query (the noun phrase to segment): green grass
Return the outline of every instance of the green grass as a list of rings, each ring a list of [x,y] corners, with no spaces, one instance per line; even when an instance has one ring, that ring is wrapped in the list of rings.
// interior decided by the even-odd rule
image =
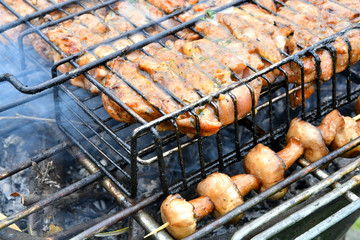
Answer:
[[[360,218],[358,218],[356,222],[355,222],[352,227],[355,231],[356,230],[360,231]]]

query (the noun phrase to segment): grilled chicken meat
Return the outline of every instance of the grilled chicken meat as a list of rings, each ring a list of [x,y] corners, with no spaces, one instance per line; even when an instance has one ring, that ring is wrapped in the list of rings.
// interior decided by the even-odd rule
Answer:
[[[344,6],[348,7],[352,9],[354,9],[358,11],[360,11],[360,6],[358,1],[354,0],[334,0],[334,2],[336,2]]]
[[[149,56],[147,56],[140,49],[128,54],[125,59],[113,61],[106,64],[122,70],[121,74],[108,71],[107,66],[100,66],[87,72],[96,80],[114,90],[116,96],[147,122],[164,114],[169,113],[235,82],[252,74],[256,70],[260,70],[287,57],[323,39],[358,20],[358,14],[346,8],[353,5],[354,1],[347,0],[331,1],[327,0],[317,1],[284,0],[276,4],[271,0],[259,0],[258,3],[276,14],[267,11],[252,3],[243,4],[237,8],[230,8],[215,15],[210,9],[232,2],[228,0],[211,0],[205,3],[196,4],[193,0],[183,1],[168,0],[154,1],[140,1],[133,2],[122,1],[114,4],[114,10],[102,8],[92,13],[87,13],[41,31],[65,54],[59,54],[48,46],[36,33],[29,36],[38,54],[55,61],[76,54],[80,55],[75,60],[81,67],[103,56],[145,39],[145,35],[140,33],[111,42],[108,46],[102,45],[93,50],[94,46],[119,36],[126,32],[160,18],[167,14],[195,3],[193,9],[178,16],[179,20],[186,21],[207,12],[207,19],[197,22],[194,28],[206,37],[199,40],[200,35],[187,28],[177,33],[184,40],[168,43],[171,49],[165,49],[158,44],[151,44],[143,48]],[[213,100],[214,106],[206,105],[195,109],[193,113],[199,118],[201,134],[206,136],[216,133],[222,125],[230,124],[237,118],[243,117],[251,108],[251,90],[244,84],[230,91],[238,104],[235,105],[229,94],[222,94]],[[333,44],[338,57],[334,64],[328,50],[319,49],[315,52],[321,60],[321,69],[320,80],[327,81],[333,74],[333,63],[337,73],[348,67],[348,60],[352,65],[359,60],[360,31],[356,29],[346,33],[344,37],[337,37]],[[308,55],[300,59],[304,71],[303,76],[305,83],[312,82],[317,78],[315,57]],[[111,116],[120,121],[131,122],[136,120],[104,95],[104,104]],[[142,97],[131,88],[132,81],[136,82],[138,77],[140,83],[151,82],[153,91],[159,94],[159,99],[171,99],[169,108],[162,106],[152,93],[145,89]],[[273,81],[283,73],[276,69],[264,75],[263,83],[257,79],[249,83],[255,94],[255,104],[260,94],[261,86]],[[302,78],[301,67],[296,63],[287,63],[281,67],[291,83],[299,84]],[[191,135],[195,134],[195,117],[188,113],[180,116],[175,120],[184,133]],[[36,10],[23,1],[6,1],[23,16]],[[96,87],[81,75],[71,80],[72,84],[88,89],[92,93],[99,92]],[[63,11],[57,10],[44,18],[32,20],[33,24],[43,24],[46,18],[59,19],[67,14]],[[4,12],[3,24],[17,19],[0,4],[0,11]],[[51,5],[46,0],[29,1],[41,10]],[[81,11],[83,7],[79,4],[72,4],[63,8],[70,13]],[[144,30],[152,35],[162,32],[163,28],[157,24]],[[180,23],[171,18],[161,23],[166,28],[172,28]],[[291,100],[294,107],[302,101],[300,92],[296,92]],[[67,62],[57,69],[64,74],[74,68]],[[23,27],[19,27],[5,33],[15,39]],[[99,3],[95,0],[81,1],[87,8]],[[307,85],[306,96],[311,95],[315,85]],[[173,127],[168,122],[161,125],[159,129],[166,130]],[[345,37],[350,41],[352,48],[349,56]],[[125,75],[132,80],[125,83],[119,76]],[[130,72],[128,76],[125,72],[127,65]],[[235,107],[239,115],[234,116]],[[117,12],[121,13],[125,17],[119,16]],[[165,88],[172,93],[166,92]]]
[[[220,64],[208,55],[204,54],[204,51],[211,55],[215,56],[216,52],[216,48],[211,50],[206,48],[211,48],[213,43],[207,40],[203,39],[195,42],[180,42],[181,46],[181,50],[186,56],[191,57],[191,60],[187,59],[182,55],[173,51],[164,50],[157,55],[161,60],[170,62],[168,63],[174,71],[185,79],[192,82],[193,86],[205,95],[208,95],[217,91],[223,87],[235,83],[231,77],[231,72],[224,66]],[[218,108],[220,121],[224,125],[234,122],[235,118],[240,119],[251,110],[252,104],[250,90],[244,84],[232,90],[231,93],[236,99],[238,115],[234,116],[235,109],[234,106],[234,102],[229,94],[221,94],[218,98],[214,100]],[[261,80],[253,80],[250,84],[254,90],[255,96],[255,106],[260,95],[261,85]],[[232,60],[231,56],[222,55],[224,63],[228,63]],[[242,67],[239,67],[238,71],[244,67],[243,63],[239,62]],[[179,41],[174,44],[179,46]],[[235,58],[233,62],[233,64],[236,64]]]
[[[160,18],[164,16],[164,13],[159,9],[153,6],[142,0],[133,3],[125,2],[119,2],[115,4],[115,9],[116,9],[139,27],[154,20],[158,20]],[[186,40],[195,40],[201,37],[190,29],[185,29],[176,33],[178,35],[182,38]],[[171,18],[160,23],[162,26],[168,29],[176,26],[180,24],[179,22]],[[146,30],[149,34],[154,35],[160,33],[164,29],[158,25],[147,28]]]
[[[188,82],[184,81],[179,77],[163,62],[158,59],[153,58],[145,56],[139,61],[139,68],[149,74],[153,80],[155,82],[160,84],[170,91],[181,101],[183,105],[187,105],[201,98],[195,91],[192,85]],[[211,106],[205,105],[206,106],[196,109],[196,113],[199,119],[201,135],[206,136],[212,135],[216,133],[220,128],[222,124],[218,121],[214,110]],[[195,119],[191,118],[184,121],[182,125],[179,124],[179,127],[186,129],[185,133],[191,133],[195,134],[196,132],[195,127],[196,129]]]
[[[186,7],[186,1],[182,0],[148,0],[149,3],[157,7],[166,13],[171,13],[175,11],[176,10]]]

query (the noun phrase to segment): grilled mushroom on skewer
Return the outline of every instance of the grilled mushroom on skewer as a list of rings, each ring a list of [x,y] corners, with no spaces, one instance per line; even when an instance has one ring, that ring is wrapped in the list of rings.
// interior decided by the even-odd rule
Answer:
[[[199,184],[196,191],[202,196],[188,202],[178,194],[168,196],[161,205],[161,216],[164,224],[156,230],[146,236],[147,237],[165,228],[177,239],[185,237],[191,234],[195,231],[197,221],[207,215],[215,209],[215,216],[221,216],[244,202],[242,198],[253,189],[258,190],[261,185],[260,179],[253,175],[245,174],[240,174],[231,178],[225,174],[219,173],[213,173],[201,182]],[[241,218],[242,215],[232,220],[236,221]]]
[[[314,162],[318,160],[329,153],[324,141],[323,137],[319,129],[309,123],[299,119],[300,118],[296,118],[291,121],[290,126],[288,132],[286,136],[286,140],[289,141],[292,137],[296,137],[300,141],[304,148],[304,157],[311,162]]]
[[[330,150],[335,150],[339,148],[360,136],[360,128],[358,124],[353,118],[345,116],[343,118],[345,122],[345,124],[340,127],[337,132],[334,138],[334,139],[330,145]],[[357,156],[360,152],[360,146],[358,146],[343,154],[342,156],[347,157],[352,157]]]
[[[344,119],[341,115],[338,110],[334,110],[327,115],[326,115],[318,127],[323,137],[324,141],[326,145],[330,145],[331,144],[340,128],[343,128],[345,124],[345,120]]]
[[[347,117],[340,114],[338,110],[334,110],[325,116],[318,128],[322,136],[325,143],[331,150],[335,150],[350,142],[351,140],[355,139],[360,136],[360,128],[356,120],[357,117],[353,118]],[[357,147],[342,155],[345,157],[352,157],[358,155],[360,152],[360,147]],[[307,127],[312,124],[306,123]]]
[[[260,191],[262,192],[266,190],[271,187],[284,178],[284,174],[287,169],[304,153],[304,149],[300,141],[296,138],[293,137],[289,139],[287,146],[284,149],[277,153],[276,153],[268,147],[260,143],[255,146],[245,157],[243,162],[244,168],[247,173],[255,175],[261,179],[262,185]],[[279,199],[284,196],[287,192],[287,188],[284,189],[274,194],[271,198],[273,200]]]
[[[196,224],[199,220],[213,211],[214,205],[211,200],[207,197],[200,197],[191,201],[187,201],[178,194],[173,195],[169,195],[164,201],[161,206],[161,217],[164,223],[167,223],[167,229],[176,239],[180,239],[185,237],[193,233],[196,228]]]
[[[246,196],[251,190],[255,190],[257,191],[260,189],[262,181],[261,183],[261,181],[257,176],[249,174],[239,174],[230,178],[232,179],[239,190],[242,197]]]
[[[204,180],[199,183],[196,190],[199,195],[209,197],[215,206],[214,213],[215,217],[221,216],[225,214],[243,203],[243,197],[246,196],[240,193],[246,194],[253,189],[259,189],[261,181],[254,176],[253,175],[245,174],[238,175],[231,178],[225,174],[221,173],[213,173],[205,178]],[[238,221],[242,216],[242,214],[231,221],[233,222]],[[249,185],[243,184],[245,183],[249,183]]]

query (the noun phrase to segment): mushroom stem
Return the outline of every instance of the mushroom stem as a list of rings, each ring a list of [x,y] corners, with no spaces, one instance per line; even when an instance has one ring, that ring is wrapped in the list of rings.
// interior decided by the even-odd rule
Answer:
[[[326,145],[330,145],[333,140],[334,140],[335,136],[339,129],[345,125],[345,122],[338,110],[333,110],[333,111],[326,115],[319,126],[318,127],[323,137],[324,141]]]
[[[209,198],[205,196],[202,196],[195,199],[189,201],[194,207],[194,216],[198,222],[200,220],[213,211],[214,207],[214,206],[213,202]]]
[[[239,190],[242,197],[246,196],[251,190],[255,190],[257,191],[260,189],[261,185],[261,181],[257,176],[250,174],[239,174],[230,178],[232,179]]]
[[[277,153],[277,154],[283,161],[285,165],[285,171],[289,168],[290,168],[293,163],[304,153],[304,149],[300,141],[295,137],[291,137],[288,141],[288,142],[285,148],[278,152]]]

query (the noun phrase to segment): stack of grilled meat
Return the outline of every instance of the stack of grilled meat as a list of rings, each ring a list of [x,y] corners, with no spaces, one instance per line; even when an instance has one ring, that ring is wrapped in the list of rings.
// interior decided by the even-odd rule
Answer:
[[[135,1],[119,1],[109,7],[86,13],[42,30],[46,37],[59,48],[55,50],[37,34],[29,34],[28,41],[41,56],[55,62],[67,56],[82,53],[75,61],[81,66],[140,41],[150,36],[204,14],[195,25],[193,29],[185,29],[177,33],[178,38],[170,37],[158,43],[150,44],[125,56],[116,58],[106,65],[92,69],[89,73],[147,122],[166,114],[170,113],[236,82],[241,82],[238,87],[225,94],[220,94],[212,102],[177,117],[175,121],[180,131],[190,136],[194,136],[198,124],[201,135],[208,136],[216,133],[224,125],[230,124],[246,115],[257,102],[262,87],[272,83],[278,76],[286,76],[287,80],[295,85],[300,85],[303,78],[305,85],[305,97],[309,97],[314,91],[315,81],[328,81],[337,72],[341,72],[350,64],[355,64],[360,58],[360,30],[355,28],[333,39],[330,47],[336,50],[336,58],[332,58],[328,45],[300,58],[298,62],[287,63],[260,78],[254,79],[246,84],[241,80],[310,46],[358,22],[359,18],[360,2],[352,0],[259,0],[228,8],[218,13],[212,10],[222,5],[231,3],[231,0],[210,0],[199,3],[195,0],[139,0]],[[32,24],[39,25],[101,3],[95,0],[87,0],[65,7],[38,19],[32,20]],[[50,6],[46,0],[36,0],[30,1],[37,9],[21,0],[14,1],[3,0],[22,16]],[[136,121],[131,115],[103,94],[102,98],[105,109],[116,120],[129,123]],[[194,5],[190,10],[170,19],[124,38],[120,36],[125,33],[175,11],[190,5]],[[71,84],[87,89],[93,94],[100,91],[82,75],[71,80]],[[0,4],[2,14],[1,25],[13,21],[17,18]],[[291,96],[291,103],[294,108],[304,100],[300,90]],[[25,27],[19,26],[4,33],[11,39],[15,39]],[[60,72],[65,73],[73,69],[72,64],[66,63],[57,68]],[[159,131],[174,129],[174,124],[166,122],[158,126]],[[320,59],[320,73],[316,68],[316,63]],[[0,38],[0,42],[7,43],[6,39]]]

